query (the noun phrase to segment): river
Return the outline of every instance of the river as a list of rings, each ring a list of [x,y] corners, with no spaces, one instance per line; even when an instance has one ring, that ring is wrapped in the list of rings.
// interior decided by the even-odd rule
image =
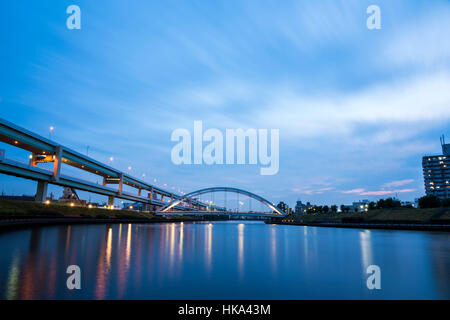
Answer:
[[[0,233],[0,299],[6,299],[450,299],[450,234],[443,232],[372,230],[273,225],[256,222],[231,222],[86,225],[71,225],[36,227]],[[81,289],[68,290],[66,283],[69,276],[66,272],[69,265],[79,265]],[[380,289],[368,289],[366,282],[369,275],[366,268],[371,265],[379,266]]]

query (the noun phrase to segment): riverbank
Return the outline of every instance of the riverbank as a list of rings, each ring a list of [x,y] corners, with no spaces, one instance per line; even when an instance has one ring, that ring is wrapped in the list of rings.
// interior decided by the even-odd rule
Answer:
[[[418,224],[420,223],[408,224],[404,223],[398,224],[374,223],[315,223],[288,222],[269,222],[273,224],[306,226],[319,227],[348,228],[359,229],[375,229],[398,230],[406,230],[429,231],[450,231],[450,224]]]
[[[311,226],[322,227],[357,228],[370,229],[414,230],[443,231],[450,231],[450,208],[417,209],[411,208],[400,208],[396,209],[380,209],[359,213],[343,213],[290,216],[282,219],[273,218],[266,223],[289,225]]]
[[[29,226],[67,224],[92,224],[133,223],[149,223],[186,222],[203,221],[206,217],[180,216],[173,216],[167,217],[157,216],[150,212],[144,212],[129,210],[112,210],[100,208],[72,207],[65,204],[44,204],[24,201],[2,200],[0,203],[0,228],[20,228]],[[219,220],[221,217],[208,217],[208,220]]]

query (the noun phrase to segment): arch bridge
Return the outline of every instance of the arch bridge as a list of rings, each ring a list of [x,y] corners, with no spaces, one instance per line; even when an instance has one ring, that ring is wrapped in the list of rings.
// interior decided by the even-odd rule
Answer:
[[[207,214],[222,215],[254,216],[263,217],[283,217],[287,214],[278,208],[272,203],[264,198],[251,192],[237,188],[227,187],[211,187],[202,189],[192,192],[172,201],[155,212],[158,215],[203,215]],[[214,205],[208,206],[197,206],[196,210],[185,211],[175,210],[181,205],[185,205],[196,202],[200,204],[200,201],[195,201],[198,196],[206,194],[212,194],[225,191],[225,207],[219,207]],[[243,195],[255,200],[264,205],[271,211],[268,212],[257,212],[249,210],[245,211],[240,211],[239,199],[239,195]],[[226,198],[227,193],[233,193],[238,195],[238,208],[236,211],[227,209]]]

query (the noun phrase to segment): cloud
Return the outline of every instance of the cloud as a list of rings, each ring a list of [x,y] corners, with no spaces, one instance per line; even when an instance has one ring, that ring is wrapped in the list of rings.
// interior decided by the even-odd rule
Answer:
[[[386,143],[395,139],[396,132],[395,127],[401,124],[408,124],[407,128],[411,132],[421,132],[418,126],[411,126],[420,123],[422,127],[436,122],[448,120],[450,116],[448,109],[450,105],[450,73],[443,72],[404,78],[403,79],[370,86],[366,88],[348,93],[336,93],[329,96],[325,94],[319,97],[299,94],[289,90],[265,90],[273,93],[264,109],[260,114],[258,121],[274,128],[283,128],[286,133],[290,135],[308,137],[332,134],[341,134],[348,135],[356,131],[357,126],[368,125],[377,127],[380,132],[387,128],[391,128],[389,135],[380,136],[379,132],[376,139]]]
[[[450,30],[450,10],[448,6],[439,6],[421,16],[413,18],[414,22],[407,23],[400,28],[395,29],[388,38],[383,40],[384,46],[377,56],[379,64],[384,66],[411,67],[427,67],[437,65],[448,64],[450,57],[450,38],[447,31]]]
[[[333,135],[345,138],[346,142],[358,145],[365,144],[379,145],[407,141],[422,135],[426,131],[448,121],[450,117],[448,110],[450,105],[450,72],[442,71],[436,73],[420,74],[375,84],[347,92],[323,92],[320,96],[295,89],[295,82],[281,84],[269,82],[247,81],[241,78],[229,78],[205,85],[186,88],[181,94],[174,93],[170,102],[175,111],[179,108],[193,110],[184,116],[172,119],[171,124],[193,122],[201,113],[203,122],[216,126],[250,128],[280,128],[282,136],[290,139],[301,138],[313,138]],[[203,112],[207,107],[208,113]],[[399,143],[398,148],[403,147]]]
[[[356,189],[341,191],[341,193],[346,194],[354,194],[372,196],[381,196],[394,194],[399,193],[407,193],[416,191],[416,189],[403,189],[387,190],[381,189],[383,190],[367,191],[363,188],[358,188]],[[394,181],[390,183],[389,184],[389,185],[394,186],[400,186],[411,182],[414,180],[400,180],[398,181]],[[385,186],[387,185],[383,185],[383,187]]]
[[[357,188],[357,189],[348,190],[344,191],[341,191],[341,193],[346,194],[355,194],[353,193],[360,194],[362,191],[363,193],[365,189],[361,188]]]
[[[318,194],[322,194],[327,191],[331,191],[335,189],[332,187],[315,188],[311,187],[305,187],[303,188],[294,188],[291,190],[295,193],[297,193],[309,195]]]
[[[407,193],[416,191],[416,189],[403,189],[399,190],[385,190],[371,191],[367,191],[360,193],[360,195],[379,196],[390,195],[398,193]]]
[[[397,187],[412,183],[415,180],[411,179],[407,179],[403,180],[400,180],[389,182],[381,186],[384,187],[389,188],[393,187]]]

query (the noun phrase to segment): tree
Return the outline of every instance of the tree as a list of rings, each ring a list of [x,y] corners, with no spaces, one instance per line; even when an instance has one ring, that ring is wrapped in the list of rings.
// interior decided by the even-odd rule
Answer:
[[[441,206],[441,202],[440,199],[433,195],[430,195],[426,196],[419,198],[419,207],[422,208],[436,208]]]
[[[317,213],[315,206],[308,208],[307,211],[308,214],[313,214]]]
[[[342,213],[343,212],[345,211],[345,205],[341,204],[343,205],[340,205],[340,209]]]
[[[369,203],[368,209],[371,210],[377,209],[376,208],[376,203],[372,201]]]
[[[382,199],[378,200],[377,204],[377,208],[381,209],[384,208],[394,208],[401,207],[401,204],[399,200],[396,200],[392,198],[388,198],[386,199]]]
[[[334,213],[338,212],[337,211],[337,206],[336,205],[332,205],[331,207],[331,211]]]
[[[322,209],[322,212],[325,213],[325,214],[329,212],[329,208],[326,204]]]

